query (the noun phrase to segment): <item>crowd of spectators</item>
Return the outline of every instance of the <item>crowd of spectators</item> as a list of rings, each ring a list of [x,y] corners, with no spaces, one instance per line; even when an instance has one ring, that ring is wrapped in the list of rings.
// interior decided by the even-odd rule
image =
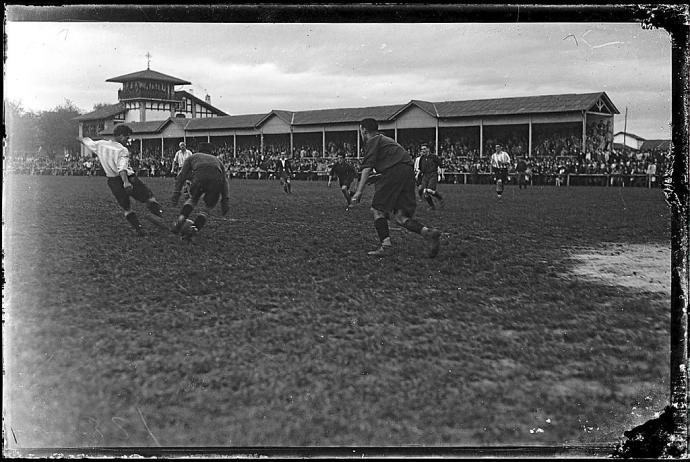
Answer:
[[[480,176],[490,173],[490,155],[495,144],[500,143],[513,161],[512,174],[519,158],[523,158],[533,181],[560,184],[567,175],[608,175],[612,184],[626,185],[626,178],[636,175],[663,176],[669,160],[665,152],[657,151],[642,152],[630,150],[621,151],[614,148],[610,129],[604,121],[588,125],[586,142],[587,154],[581,148],[581,138],[571,132],[554,130],[542,133],[536,130],[533,134],[532,156],[527,156],[528,144],[526,137],[511,132],[486,138],[483,156],[479,155],[478,140],[471,137],[444,138],[440,140],[438,152],[443,159],[445,175],[440,180],[447,182],[478,182]],[[282,157],[289,158],[298,178],[315,179],[326,175],[337,154],[344,153],[352,163],[357,163],[357,147],[355,143],[329,141],[324,155],[320,145],[297,145],[290,153],[290,146],[285,144],[264,144],[262,153],[261,146],[253,145],[237,146],[237,154],[234,154],[234,145],[225,143],[218,145],[215,152],[224,164],[230,178],[272,178],[275,164]],[[45,157],[33,158],[7,157],[4,170],[23,174],[64,175],[103,175],[98,159],[75,157],[51,160]],[[130,163],[140,176],[170,177],[174,175],[172,169],[173,149],[168,149],[161,158],[160,150],[144,150],[141,154],[133,145]],[[420,153],[421,144],[427,144],[432,152],[436,151],[434,140],[419,139],[400,143],[415,157]],[[600,184],[600,180],[593,181],[586,184]]]

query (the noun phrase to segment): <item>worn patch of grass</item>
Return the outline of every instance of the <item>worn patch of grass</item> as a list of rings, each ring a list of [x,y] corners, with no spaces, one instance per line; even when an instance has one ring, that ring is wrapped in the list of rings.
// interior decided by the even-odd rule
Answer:
[[[231,181],[231,212],[226,220],[216,215],[191,246],[143,222],[150,234],[146,239],[132,236],[102,177],[5,177],[3,245],[5,253],[5,417],[17,440],[16,447],[131,446],[374,445],[468,445],[618,442],[625,430],[648,419],[663,407],[668,393],[669,294],[645,292],[566,277],[569,247],[593,247],[603,242],[668,243],[669,216],[660,191],[634,188],[536,188],[520,191],[510,187],[499,204],[491,186],[440,185],[448,206],[434,213],[419,204],[418,218],[444,231],[440,257],[428,260],[422,238],[392,226],[397,253],[382,261],[365,255],[377,245],[368,207],[370,188],[360,207],[346,211],[340,191],[323,183],[295,182],[292,195],[285,195],[277,181]],[[177,210],[167,206],[172,180],[145,179],[165,205],[165,218],[171,222]]]

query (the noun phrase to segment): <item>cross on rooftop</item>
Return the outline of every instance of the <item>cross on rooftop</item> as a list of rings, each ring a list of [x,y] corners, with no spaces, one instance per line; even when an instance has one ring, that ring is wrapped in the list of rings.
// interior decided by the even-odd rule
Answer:
[[[149,52],[148,51],[146,55],[145,55],[147,58],[147,70],[150,70],[150,60],[151,56]]]

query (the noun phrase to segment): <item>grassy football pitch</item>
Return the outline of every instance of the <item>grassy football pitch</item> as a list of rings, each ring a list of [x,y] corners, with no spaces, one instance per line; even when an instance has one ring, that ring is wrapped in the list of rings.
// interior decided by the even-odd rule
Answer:
[[[369,209],[371,186],[359,206],[347,211],[340,191],[321,182],[293,182],[293,195],[285,195],[277,181],[231,180],[231,213],[223,219],[218,212],[190,245],[142,220],[149,236],[134,236],[102,177],[5,176],[3,197],[4,303],[4,427],[6,447],[165,446],[469,446],[613,443],[623,439],[623,432],[654,417],[668,402],[670,281],[656,281],[662,288],[622,283],[623,278],[647,281],[656,277],[625,252],[632,248],[668,267],[670,216],[661,191],[641,188],[508,188],[499,204],[492,186],[440,185],[447,207],[433,213],[420,201],[417,218],[444,231],[439,257],[426,259],[427,243],[416,235],[391,225],[396,254],[384,259],[366,256],[378,244]],[[574,269],[585,250],[623,259],[600,271],[617,274],[622,281],[583,276]],[[179,208],[169,206],[173,180],[143,178],[164,206],[166,222],[172,222]]]

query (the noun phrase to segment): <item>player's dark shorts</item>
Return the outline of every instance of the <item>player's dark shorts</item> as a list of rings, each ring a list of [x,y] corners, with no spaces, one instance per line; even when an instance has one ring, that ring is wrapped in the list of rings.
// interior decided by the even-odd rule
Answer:
[[[118,203],[123,209],[128,210],[131,206],[130,196],[142,203],[153,197],[152,191],[135,175],[129,175],[128,179],[132,186],[131,192],[129,194],[125,189],[121,176],[114,177],[110,177],[106,180],[110,188]]]
[[[189,189],[190,193],[190,199],[196,202],[203,196],[203,200],[208,208],[216,206],[219,201],[223,191],[224,185],[224,175],[217,169],[213,167],[209,168],[201,168],[195,172]]]
[[[508,169],[506,168],[501,168],[499,169],[495,169],[494,172],[494,182],[496,182],[500,179],[503,183],[507,183],[508,179]]]
[[[354,176],[347,176],[342,178],[338,177],[340,187],[342,188],[344,186],[350,187],[355,178]]]
[[[438,180],[438,174],[434,172],[435,173],[424,173],[421,175],[420,188],[428,189],[436,191]]]
[[[281,182],[289,180],[290,176],[290,174],[284,171],[282,171],[279,176]]]
[[[383,172],[380,178],[375,184],[375,190],[372,202],[372,208],[380,211],[389,213],[398,210],[408,217],[412,217],[416,209],[416,200],[415,193],[416,189],[414,172],[412,164],[399,163],[389,168]]]

